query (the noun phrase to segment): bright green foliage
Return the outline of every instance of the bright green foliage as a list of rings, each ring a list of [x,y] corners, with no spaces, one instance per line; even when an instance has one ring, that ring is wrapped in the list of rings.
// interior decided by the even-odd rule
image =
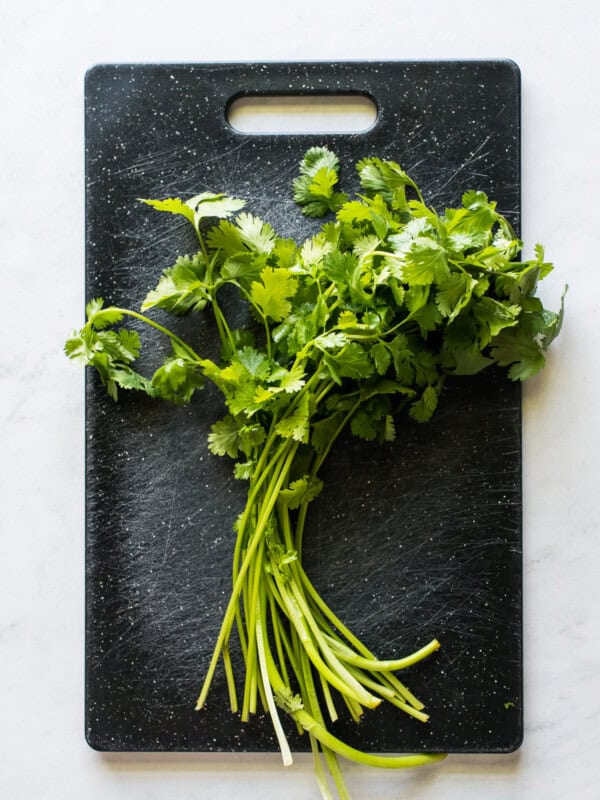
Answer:
[[[310,404],[311,396],[305,392],[295,409],[277,423],[275,429],[279,436],[286,438],[291,438],[299,442],[307,443],[309,436],[310,412]]]
[[[107,326],[119,322],[123,316],[121,312],[112,308],[103,309],[103,299],[97,298],[86,305],[87,325],[78,332],[74,331],[65,343],[65,352],[68,357],[82,364],[95,367],[110,396],[116,401],[118,394],[118,388],[140,390],[152,395],[155,393],[150,380],[136,372],[130,365],[138,357],[140,350],[140,339],[137,332],[123,328],[117,331],[105,330]]]
[[[229,197],[224,194],[216,194],[208,192],[204,192],[184,202],[179,198],[168,198],[164,200],[154,200],[142,199],[141,201],[151,206],[157,210],[183,216],[198,230],[201,221],[206,218],[227,218],[245,206],[245,201]]]
[[[306,475],[292,482],[287,489],[282,489],[279,495],[280,499],[289,509],[294,510],[298,508],[305,503],[309,503],[319,495],[323,487],[323,482],[314,476]]]
[[[316,675],[323,684],[328,710],[333,714],[327,693],[341,693],[355,718],[385,697],[424,722],[421,703],[398,690],[387,668],[369,669],[376,657],[343,627],[303,573],[301,554],[307,508],[324,487],[317,474],[339,436],[344,433],[393,448],[397,424],[426,423],[443,400],[444,381],[495,367],[506,368],[510,380],[528,379],[544,366],[547,347],[559,333],[564,313],[547,311],[535,294],[538,282],[552,270],[539,244],[532,260],[519,260],[523,244],[486,194],[469,189],[456,207],[439,213],[428,206],[414,180],[396,163],[369,156],[357,164],[360,193],[351,198],[338,191],[339,160],[330,150],[321,147],[308,150],[292,187],[295,200],[308,217],[330,216],[317,232],[301,244],[278,236],[269,223],[243,210],[244,200],[205,192],[186,201],[176,198],[142,201],[156,209],[185,217],[198,236],[198,250],[166,268],[143,302],[142,311],[158,309],[175,314],[212,313],[222,343],[219,363],[203,357],[162,324],[136,311],[105,306],[100,298],[87,303],[85,326],[66,341],[65,352],[71,358],[96,369],[110,396],[117,400],[117,389],[135,389],[177,404],[187,404],[208,379],[222,392],[227,414],[213,424],[208,439],[209,452],[235,460],[234,478],[248,481],[248,504],[236,523],[232,595],[197,707],[203,706],[219,656],[223,654],[233,711],[239,707],[228,654],[232,626],[237,625],[247,666],[241,715],[245,722],[256,709],[259,693],[263,696],[286,760],[287,746],[277,711],[277,704],[309,735],[313,749],[324,753],[341,797],[347,797],[334,753],[382,766],[380,757],[357,753],[328,733],[313,684]],[[172,351],[149,379],[131,367],[140,352],[139,334],[120,325],[129,316],[169,337]],[[219,300],[222,287],[237,293],[251,323],[238,331],[230,326]],[[393,766],[413,765],[435,757],[416,756],[392,759]],[[407,660],[412,664],[438,647],[435,641]]]
[[[205,381],[198,364],[189,358],[185,352],[177,352],[178,348],[175,344],[173,354],[165,359],[161,367],[156,370],[151,381],[151,387],[154,393],[174,403],[184,405],[190,402],[192,396],[197,389],[203,388]]]
[[[209,448],[212,453],[222,456],[227,455],[234,459],[238,457],[240,440],[239,426],[231,415],[227,415],[225,418],[214,423],[211,428],[211,432],[208,437]]]
[[[260,311],[263,317],[268,318],[276,322],[281,322],[292,310],[291,298],[295,295],[298,285],[297,281],[291,274],[289,270],[279,268],[265,267],[260,273],[260,282],[256,281],[251,284],[251,299],[256,308]]]
[[[194,209],[190,203],[183,201],[179,198],[174,197],[161,200],[146,199],[140,198],[140,201],[147,204],[157,210],[183,216],[194,225]]]
[[[192,257],[185,256],[178,258],[174,266],[164,271],[156,288],[148,293],[142,305],[142,311],[155,307],[163,308],[175,314],[184,314],[191,310],[202,311],[210,299],[205,282],[206,270],[205,258],[199,253]]]
[[[338,181],[339,162],[336,155],[326,148],[314,147],[307,151],[300,165],[300,174],[293,182],[294,199],[302,208],[304,215],[312,217],[322,217],[329,211],[336,211],[347,199],[347,195],[334,191]]]

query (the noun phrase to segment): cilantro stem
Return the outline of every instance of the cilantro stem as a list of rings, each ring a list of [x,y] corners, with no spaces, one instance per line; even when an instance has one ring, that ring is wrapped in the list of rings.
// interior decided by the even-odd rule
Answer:
[[[268,598],[271,622],[279,666],[281,670],[284,681],[289,684],[289,680],[284,653],[284,644],[283,639],[285,635],[282,630],[278,614],[275,607],[276,601],[273,592],[268,592]]]
[[[267,706],[271,717],[285,767],[292,764],[293,760],[287,739],[284,732],[276,707],[271,686],[271,682],[266,657],[263,630],[266,630],[266,608],[265,587],[264,582],[260,588],[260,593],[257,599],[257,606],[255,610],[256,622],[256,634],[258,658],[263,687],[265,688]]]
[[[370,659],[354,654],[349,648],[345,648],[334,640],[331,643],[334,650],[338,651],[342,659],[346,662],[357,666],[361,668],[376,671],[392,671],[401,670],[413,665],[422,660],[440,648],[440,643],[434,639],[423,647],[408,656],[401,659],[387,660]]]
[[[202,366],[215,366],[213,362],[208,359],[201,358],[190,346],[179,337],[167,328],[148,317],[132,310],[116,307],[114,307],[114,310],[139,320],[161,332],[175,342],[185,351],[190,355],[191,359],[195,361]]]
[[[211,302],[214,316],[216,321],[219,334],[221,341],[224,345],[228,344],[232,351],[235,352],[235,342],[225,317],[217,301],[216,293],[211,293]]]
[[[202,253],[206,261],[207,265],[207,271],[212,268],[212,265],[209,256],[207,247],[199,228],[199,224],[194,223],[194,227],[197,235]]]
[[[280,595],[285,605],[288,617],[296,629],[304,650],[314,665],[338,691],[353,698],[366,707],[375,708],[381,703],[380,699],[369,694],[341,665],[336,659],[330,659],[330,650],[326,647],[322,657],[312,636],[317,636],[318,645],[322,645],[323,640],[315,630],[315,626],[311,626],[311,620],[305,616],[304,611],[298,601],[299,593],[294,591],[294,583],[290,582],[290,592],[277,569],[273,567],[273,572]],[[338,672],[333,671],[336,667]]]
[[[292,463],[299,444],[298,442],[287,443],[287,453],[279,475],[270,484],[255,530],[252,535],[244,558],[236,576],[221,628],[201,691],[196,704],[196,710],[200,710],[204,706],[216,668],[221,650],[228,637],[235,618],[235,609],[243,584],[245,575],[253,561],[254,556],[260,544],[269,519],[281,490],[286,480]]]
[[[409,768],[420,766],[437,762],[446,758],[446,754],[422,754],[391,756],[383,756],[364,752],[350,746],[331,734],[311,716],[305,710],[293,711],[294,716],[306,731],[312,733],[321,743],[337,753],[357,763],[386,769]]]
[[[271,334],[268,319],[264,314],[263,316],[263,320],[265,332],[265,340],[267,351],[268,358],[271,359],[272,357],[272,349]]]
[[[361,751],[346,744],[328,732],[322,723],[302,708],[298,709],[291,706],[289,712],[305,731],[312,734],[323,745],[338,754],[362,764],[383,768],[409,768],[436,762],[445,758],[447,754],[423,754],[392,756],[382,756]],[[275,691],[285,697],[290,694],[290,689],[284,682],[275,665],[269,648],[265,645],[265,656],[270,680]]]
[[[306,697],[311,716],[315,718],[318,723],[324,727],[325,725],[316,690],[310,662],[305,651],[301,652],[302,671],[304,694]],[[330,773],[334,779],[340,800],[351,800],[335,754],[328,747],[321,745],[321,749]],[[311,739],[316,738],[309,732]],[[320,672],[321,680],[325,679]]]
[[[322,760],[318,741],[313,735],[309,733],[309,739],[313,756],[314,774],[321,794],[322,800],[333,800],[333,797],[329,788]]]
[[[250,714],[255,707],[255,696],[257,688],[254,665],[257,643],[256,636],[258,619],[256,615],[259,607],[259,594],[263,568],[264,538],[262,538],[249,570],[249,615],[247,620],[248,640],[247,665],[245,687],[241,719],[248,722]]]
[[[223,645],[222,653],[226,676],[230,705],[232,713],[237,713],[238,709],[238,704],[236,688],[230,654],[228,642]]]

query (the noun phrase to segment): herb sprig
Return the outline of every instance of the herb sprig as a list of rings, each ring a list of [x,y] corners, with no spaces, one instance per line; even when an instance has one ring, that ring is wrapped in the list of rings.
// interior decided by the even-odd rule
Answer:
[[[342,705],[356,722],[364,711],[387,701],[422,723],[428,721],[423,705],[397,677],[396,672],[430,655],[440,646],[435,638],[403,659],[379,660],[322,599],[302,566],[303,536],[309,504],[323,488],[318,472],[343,430],[368,441],[393,442],[398,414],[405,410],[417,422],[427,422],[435,411],[447,378],[474,374],[494,365],[507,368],[512,381],[530,378],[544,365],[546,348],[559,333],[564,313],[547,311],[535,295],[537,283],[553,269],[539,244],[532,260],[520,260],[523,243],[484,192],[466,191],[461,206],[438,213],[426,204],[418,187],[398,164],[369,156],[356,164],[362,192],[352,198],[338,190],[339,160],[327,148],[312,148],[305,154],[293,186],[294,198],[308,217],[335,216],[302,244],[278,236],[269,224],[244,210],[244,200],[205,192],[186,201],[176,198],[143,201],[157,210],[185,217],[196,231],[200,249],[166,269],[138,312],[92,300],[86,306],[87,322],[65,342],[66,355],[96,369],[110,396],[117,400],[119,390],[136,390],[183,405],[209,380],[222,391],[228,414],[213,424],[207,443],[212,453],[234,459],[234,477],[248,482],[247,503],[236,522],[231,595],[196,708],[204,707],[219,660],[223,661],[232,709],[246,722],[260,707],[270,714],[285,763],[293,761],[278,711],[284,710],[309,737],[322,796],[330,798],[325,768],[333,778],[340,799],[349,797],[336,755],[374,766],[407,767],[437,761],[441,755],[379,756],[355,750],[329,732],[327,719],[335,722]],[[155,308],[182,315],[212,309],[221,341],[220,361],[201,356],[177,335],[145,314]],[[161,331],[170,341],[171,353],[150,378],[140,374],[133,365],[141,350],[139,333],[119,325],[129,316]],[[242,330],[231,328],[218,298],[221,288],[232,285],[257,324]],[[235,628],[246,669],[241,695],[233,674],[229,643]]]

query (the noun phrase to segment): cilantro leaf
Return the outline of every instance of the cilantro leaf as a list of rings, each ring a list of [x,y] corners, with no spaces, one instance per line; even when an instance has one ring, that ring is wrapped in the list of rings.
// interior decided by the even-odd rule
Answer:
[[[492,228],[498,217],[495,202],[489,202],[487,195],[483,192],[470,190],[462,196],[462,208],[456,209],[446,209],[445,218],[446,231],[453,234],[466,233],[479,238],[476,246],[480,247],[492,241]]]
[[[493,363],[492,359],[484,356],[477,344],[473,343],[467,347],[461,348],[454,348],[451,350],[453,367],[452,372],[454,375],[461,376],[473,375],[478,373]]]
[[[226,455],[234,459],[238,457],[240,444],[240,437],[239,428],[235,420],[230,414],[216,422],[211,427],[211,431],[208,436],[208,444],[210,452],[216,455],[222,456]]]
[[[197,228],[202,219],[209,218],[217,218],[224,219],[230,217],[243,208],[246,204],[245,200],[230,197],[224,194],[217,194],[209,192],[203,192],[190,199],[185,203],[194,211],[194,223]]]
[[[536,374],[545,365],[545,360],[542,343],[540,337],[541,319],[536,315],[524,315],[518,326],[503,329],[491,342],[491,358],[502,367],[509,367],[508,374],[512,380],[525,380]]]
[[[251,284],[251,300],[261,312],[263,316],[271,319],[276,322],[280,322],[291,313],[292,307],[290,300],[296,293],[298,286],[298,282],[287,269],[265,267],[260,273],[260,282],[256,281]]]
[[[518,305],[511,305],[504,301],[498,301],[490,297],[486,296],[477,301],[473,307],[473,313],[476,319],[482,323],[480,331],[480,338],[481,346],[484,347],[505,328],[517,325],[518,318],[522,308]]]
[[[332,441],[343,419],[343,414],[336,411],[335,413],[322,419],[317,421],[312,424],[312,432],[310,438],[310,442],[316,453],[320,454],[324,453]]]
[[[425,422],[430,419],[437,407],[438,401],[438,393],[433,386],[429,385],[425,387],[420,399],[411,404],[409,411],[411,418],[418,422]]]
[[[415,239],[405,257],[405,263],[403,269],[403,279],[411,286],[425,286],[435,283],[439,284],[449,277],[449,269],[445,249],[437,242],[429,237],[421,236]]]
[[[183,216],[198,230],[200,222],[206,218],[227,218],[245,206],[245,201],[235,198],[231,198],[224,194],[216,194],[208,192],[204,192],[188,200],[184,201],[177,197],[173,197],[160,200],[138,198],[139,200],[157,210]]]
[[[156,393],[153,388],[150,380],[144,376],[138,373],[130,367],[125,365],[116,366],[111,370],[110,377],[119,388],[130,390],[135,390],[142,391],[151,396],[155,396]]]
[[[465,273],[451,273],[444,281],[440,283],[435,298],[435,303],[441,315],[448,318],[448,322],[452,322],[455,318],[470,301],[473,290],[477,283],[476,279]]]
[[[282,268],[292,268],[297,262],[298,249],[294,240],[290,239],[278,238],[269,254],[267,262],[270,266],[278,266]]]
[[[253,347],[247,346],[237,351],[236,358],[239,363],[243,365],[250,375],[258,380],[263,380],[267,378],[271,370],[271,365],[267,356],[262,352]]]
[[[279,499],[292,510],[299,508],[301,504],[312,502],[321,492],[323,488],[323,483],[318,477],[306,475],[290,483],[288,487],[280,492]]]
[[[264,222],[259,218],[247,213],[242,213],[237,216],[236,221],[237,226],[241,240],[251,251],[262,254],[269,254],[274,249],[276,237],[274,230],[268,223]]]
[[[336,192],[334,188],[338,182],[339,161],[336,155],[325,147],[313,147],[307,151],[300,165],[300,175],[292,182],[293,194],[295,202],[302,207],[302,211],[306,216],[315,217],[321,217],[330,211],[336,211],[343,203],[347,199],[346,195]]]
[[[195,224],[194,209],[187,203],[177,197],[172,197],[160,200],[139,198],[139,201],[150,206],[156,210],[183,216],[194,225]]]
[[[317,334],[322,322],[318,307],[310,303],[303,303],[295,306],[295,311],[291,312],[273,332],[272,337],[274,342],[278,344],[287,355],[294,356],[308,344]]]
[[[328,353],[324,355],[325,362],[328,366],[333,367],[332,375],[335,379],[334,373],[341,378],[350,378],[358,380],[370,377],[374,371],[374,366],[365,347],[357,342],[351,342],[337,353],[332,355]]]
[[[365,202],[357,200],[353,200],[345,203],[337,212],[337,219],[341,222],[350,224],[365,223],[363,222],[371,223],[373,220],[373,209]]]
[[[389,342],[388,346],[392,357],[395,374],[399,382],[405,385],[411,385],[414,380],[414,370],[412,364],[414,358],[414,354],[406,336],[402,334],[398,334]]]
[[[206,242],[209,247],[214,250],[221,250],[227,257],[244,251],[244,245],[239,228],[228,220],[221,220],[218,225],[211,228],[206,235]]]
[[[173,354],[166,358],[162,366],[155,371],[151,381],[152,388],[157,395],[176,404],[183,405],[189,403],[195,391],[204,387],[204,379],[198,365],[179,355]]]
[[[274,369],[268,379],[270,383],[277,382],[278,388],[289,394],[297,393],[306,383],[304,370],[301,364],[299,363],[292,366],[290,370],[280,367]]]
[[[88,305],[90,320],[84,328],[71,334],[65,343],[64,350],[67,357],[82,364],[95,368],[110,397],[116,401],[118,397],[118,388],[142,391],[151,396],[156,394],[149,380],[134,370],[130,365],[140,354],[140,338],[136,331],[125,329],[117,331],[98,330],[91,326],[91,321],[96,319],[96,315],[103,314],[101,301]]]
[[[261,445],[266,440],[266,433],[263,427],[259,424],[244,424],[239,430],[239,447],[248,457],[255,448]]]
[[[122,321],[123,316],[123,312],[119,309],[112,307],[104,308],[104,300],[101,298],[97,298],[90,301],[86,306],[86,314],[89,324],[93,326],[96,330],[100,330]]]
[[[174,266],[165,270],[162,275],[156,288],[148,293],[141,307],[142,311],[155,307],[166,309],[172,313],[181,315],[191,311],[202,311],[206,306],[210,298],[209,288],[204,282],[206,271],[206,265],[203,254],[199,253],[192,257],[186,256],[179,257]]]
[[[390,431],[389,423],[387,419],[390,411],[390,403],[388,397],[374,396],[369,400],[363,404],[361,408],[355,413],[350,422],[350,430],[353,435],[366,441],[373,441],[377,439],[380,441],[389,441]]]
[[[392,360],[392,355],[389,349],[384,342],[378,342],[371,348],[370,353],[371,357],[373,360],[377,371],[379,375],[383,375],[387,372]]]
[[[343,290],[352,280],[359,263],[358,257],[352,253],[336,251],[326,255],[323,259],[322,271],[325,276]]]
[[[346,345],[349,341],[347,335],[338,331],[329,331],[329,332],[322,334],[315,339],[314,342],[316,346],[323,350],[331,350],[338,349]]]
[[[253,280],[258,279],[261,271],[265,265],[265,260],[263,256],[258,256],[254,253],[246,252],[232,254],[225,260],[221,269],[221,277],[227,281],[235,281],[245,288],[249,288]]]
[[[404,170],[396,163],[392,161],[383,161],[375,157],[369,157],[358,161],[357,168],[361,185],[367,192],[380,194],[392,208],[400,212],[406,212],[408,208],[405,188],[410,187],[420,198],[421,196],[417,186]]]
[[[239,462],[235,464],[234,469],[234,478],[238,480],[249,480],[252,478],[256,464],[256,461],[249,461],[245,462]]]
[[[376,439],[378,431],[376,422],[368,412],[364,410],[361,410],[354,415],[350,424],[351,431],[353,435],[366,441],[372,441]]]
[[[291,438],[299,442],[307,443],[309,438],[310,408],[308,394],[304,394],[297,407],[289,416],[283,418],[276,426],[276,431],[282,438]]]
[[[442,321],[442,316],[438,308],[434,302],[428,302],[423,304],[411,314],[411,319],[418,324],[422,336],[425,339],[428,333],[437,329]]]
[[[309,269],[307,271],[309,275],[313,272],[312,268],[321,266],[325,257],[334,250],[334,245],[320,234],[305,241],[300,250],[300,259],[303,265]]]

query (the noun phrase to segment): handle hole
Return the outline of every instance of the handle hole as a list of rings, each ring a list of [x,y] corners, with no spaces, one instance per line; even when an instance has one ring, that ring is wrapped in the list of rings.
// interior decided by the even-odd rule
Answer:
[[[376,122],[378,113],[376,105],[370,97],[363,95],[339,94],[317,95],[253,95],[236,98],[226,109],[226,120],[236,132],[247,134],[266,134],[275,135],[337,133],[352,134],[363,133],[371,128]]]

